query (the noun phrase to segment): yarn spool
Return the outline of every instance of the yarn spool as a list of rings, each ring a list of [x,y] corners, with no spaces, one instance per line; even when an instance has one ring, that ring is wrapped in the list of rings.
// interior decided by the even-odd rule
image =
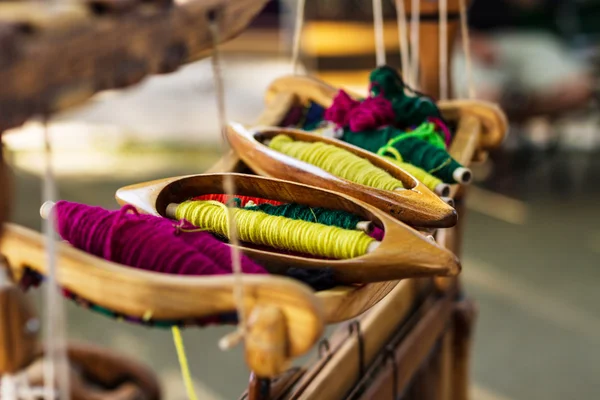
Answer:
[[[428,173],[437,177],[446,183],[461,183],[465,184],[470,182],[472,175],[470,170],[464,167],[455,160],[444,150],[418,138],[408,137],[393,144],[393,149],[389,148],[385,152],[379,150],[387,147],[388,143],[404,133],[391,127],[385,128],[371,131],[353,132],[345,131],[342,140],[346,142],[369,151],[383,155],[387,155],[397,159],[400,159],[422,169]],[[390,152],[394,149],[397,154]]]
[[[344,179],[360,184],[383,190],[396,190],[403,189],[403,185],[401,181],[393,177],[385,171],[375,166],[368,161],[345,150],[329,144],[321,142],[310,142],[294,141],[291,137],[281,134],[276,136],[268,143],[269,147],[289,156],[316,166],[332,174]]]
[[[45,203],[39,211],[45,219],[52,213],[56,218],[56,227],[61,237],[75,247],[86,252],[113,262],[140,269],[169,274],[190,275],[213,275],[232,273],[232,261],[229,247],[216,239],[208,232],[197,231],[194,226],[186,223],[176,223],[164,218],[148,215],[139,215],[133,206],[126,206],[117,211],[110,211],[97,207],[64,201],[60,201],[55,204]],[[244,255],[241,260],[243,273],[266,274],[266,270]]]
[[[449,155],[446,151],[417,138],[408,137],[403,140],[397,141],[390,146],[383,146],[377,153],[380,155],[390,155],[398,157],[398,153],[402,159],[422,169],[448,183],[457,183],[466,184],[470,182],[472,177],[471,171],[460,164]]]
[[[238,208],[233,210],[235,220],[240,240],[244,242],[328,258],[339,259],[345,259],[357,257],[374,251],[381,244],[362,232],[355,231],[278,216],[272,216],[260,211],[252,211]],[[228,237],[228,223],[229,213],[226,206],[216,202],[187,201],[180,204],[171,203],[167,207],[166,213],[168,217],[180,220],[185,219],[201,229],[205,229],[223,237]]]
[[[385,159],[397,165],[413,176],[434,192],[439,195],[445,197],[449,196],[450,192],[450,186],[442,181],[442,180],[428,173],[424,170],[409,163],[404,162],[388,156],[384,156]]]
[[[251,206],[246,206],[245,209],[250,210],[261,211],[271,215],[281,216],[293,219],[319,223],[324,225],[335,226],[345,229],[352,229],[364,231],[368,233],[372,230],[373,224],[369,221],[361,221],[359,217],[349,212],[338,210],[334,210],[318,207],[313,208],[308,206],[292,203],[279,205],[263,204]]]

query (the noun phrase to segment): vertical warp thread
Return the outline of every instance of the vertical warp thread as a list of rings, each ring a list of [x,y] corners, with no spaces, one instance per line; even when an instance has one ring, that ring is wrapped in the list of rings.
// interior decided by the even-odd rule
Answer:
[[[301,38],[304,21],[305,0],[297,0],[297,5],[295,23],[293,41],[292,58],[292,62],[293,74],[298,75],[301,42]]]
[[[374,31],[376,51],[376,65],[381,66],[386,64],[386,52],[384,40],[383,17],[382,5],[381,0],[372,0],[373,11],[374,25]]]
[[[411,65],[411,60],[409,54],[408,33],[406,12],[404,4],[404,0],[396,0],[397,18],[399,41],[401,57],[401,68],[404,81],[408,82],[412,82]]]

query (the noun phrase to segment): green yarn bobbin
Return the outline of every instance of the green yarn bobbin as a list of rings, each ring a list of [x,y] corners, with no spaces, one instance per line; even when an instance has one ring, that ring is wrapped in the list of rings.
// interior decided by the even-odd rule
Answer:
[[[254,206],[244,207],[246,209],[265,212],[266,214],[281,216],[293,219],[319,223],[331,226],[335,226],[346,229],[355,230],[360,218],[354,214],[339,210],[333,210],[319,207],[313,208],[304,205],[294,204],[273,205],[266,203]]]

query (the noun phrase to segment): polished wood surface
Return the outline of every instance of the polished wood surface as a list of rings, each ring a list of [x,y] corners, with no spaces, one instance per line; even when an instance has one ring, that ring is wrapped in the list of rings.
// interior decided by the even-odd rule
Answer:
[[[365,203],[346,195],[323,189],[287,181],[251,175],[235,174],[205,174],[170,178],[128,186],[117,191],[116,197],[119,204],[131,204],[143,213],[166,216],[166,208],[168,204],[181,202],[202,194],[223,193],[223,186],[226,175],[233,179],[238,194],[306,205],[312,207],[331,207],[356,214],[382,228],[386,234],[380,245],[374,252],[350,259],[340,260],[330,260],[302,257],[273,251],[242,246],[243,252],[263,265],[273,272],[284,272],[291,266],[316,269],[329,268],[334,272],[335,279],[342,283],[362,283],[395,280],[411,277],[439,275],[456,275],[460,270],[458,259],[451,253],[422,236],[419,232],[395,220],[385,213]]]
[[[264,305],[254,308],[248,318],[248,325],[245,339],[246,361],[249,366],[253,366],[252,371],[259,377],[268,377],[275,376],[285,371],[288,362],[287,357],[286,328],[285,317],[279,308],[275,306]]]
[[[18,287],[11,282],[5,261],[0,259],[0,350],[0,376],[4,374],[13,374],[18,372],[28,365],[35,359],[41,323],[29,301]]]
[[[358,319],[363,342],[363,356],[365,364],[368,365],[372,362],[388,340],[400,321],[410,313],[421,287],[418,280],[403,280],[383,299],[368,312]],[[347,329],[339,329],[336,333],[342,336],[343,344],[327,361],[317,376],[300,385],[301,391],[294,392],[294,398],[306,400],[335,399],[344,398],[360,377],[359,354],[360,338],[357,334],[347,338]]]
[[[205,277],[177,276],[140,270],[109,262],[80,251],[64,243],[58,243],[58,283],[64,288],[86,300],[119,313],[142,319],[149,311],[155,320],[178,320],[195,319],[235,311],[236,307],[233,294],[233,288],[236,282],[234,276],[213,276]],[[290,358],[307,352],[320,336],[323,329],[323,317],[321,305],[310,289],[294,280],[275,276],[245,275],[243,279],[244,287],[244,304],[247,316],[256,306],[277,305],[285,316]],[[44,239],[40,234],[19,226],[6,224],[4,237],[0,245],[0,252],[6,256],[17,279],[22,273],[23,267],[29,267],[43,274],[47,273],[45,259]]]
[[[454,298],[449,292],[443,299],[439,301],[421,318],[416,326],[394,351],[393,355],[397,368],[393,369],[389,368],[383,371],[359,399],[377,399],[396,398],[400,393],[392,393],[394,386],[391,381],[395,381],[398,388],[404,388],[410,381],[430,352],[435,343],[441,338],[446,330],[446,325],[454,310]]]
[[[213,42],[209,30],[209,16],[215,14],[220,27],[219,40],[225,41],[240,33],[266,4],[268,0],[193,0],[165,7],[169,2],[132,0],[123,8],[125,1],[94,0],[86,3],[53,4],[24,2],[0,3],[0,79],[3,83],[0,88],[0,131],[17,126],[36,115],[55,112],[82,103],[98,91],[126,87],[137,83],[150,74],[172,72],[185,63],[207,56]]]
[[[262,175],[298,182],[344,193],[372,205],[398,219],[413,226],[428,227],[451,227],[457,222],[456,211],[411,175],[392,163],[375,154],[338,140],[319,136],[295,129],[275,128],[262,128],[248,129],[240,124],[233,123],[228,126],[227,135],[232,148],[245,163],[255,172]],[[386,171],[403,183],[404,189],[391,191],[373,188],[338,177],[320,168],[286,155],[270,148],[261,142],[283,133],[299,141],[328,143],[368,160],[374,165]]]

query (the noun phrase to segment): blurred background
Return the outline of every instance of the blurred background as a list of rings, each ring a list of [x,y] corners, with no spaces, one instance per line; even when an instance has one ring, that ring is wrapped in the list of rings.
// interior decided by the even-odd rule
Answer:
[[[473,355],[472,391],[474,400],[533,399],[592,399],[600,396],[600,294],[596,285],[600,280],[600,114],[598,109],[600,0],[474,0],[470,12],[472,69],[479,97],[499,103],[511,118],[511,130],[503,146],[475,168],[476,180],[469,194],[462,277],[468,294],[477,300],[480,312]],[[219,137],[213,79],[209,60],[200,61],[169,75],[150,78],[128,91],[102,93],[84,107],[54,117],[51,128],[60,198],[117,209],[113,194],[120,186],[168,176],[203,172],[219,158]],[[301,58],[307,70],[336,85],[366,92],[368,71],[375,66],[371,0],[308,0]],[[274,78],[291,72],[290,52],[296,1],[271,1],[249,30],[222,47],[228,119],[251,123],[263,108],[263,91]],[[160,374],[169,399],[186,398],[170,333],[112,321],[68,304],[69,336],[118,349],[151,365]],[[248,378],[241,349],[221,353],[216,341],[232,328],[186,329],[184,337],[196,386],[202,399],[234,399],[243,391]],[[13,167],[15,195],[11,220],[39,230],[40,178],[43,169],[41,127],[33,122],[3,137],[8,148],[8,164]],[[395,10],[391,1],[384,1],[386,50],[389,64],[400,65]],[[459,37],[452,55],[454,93],[459,97],[466,94],[465,62]]]

